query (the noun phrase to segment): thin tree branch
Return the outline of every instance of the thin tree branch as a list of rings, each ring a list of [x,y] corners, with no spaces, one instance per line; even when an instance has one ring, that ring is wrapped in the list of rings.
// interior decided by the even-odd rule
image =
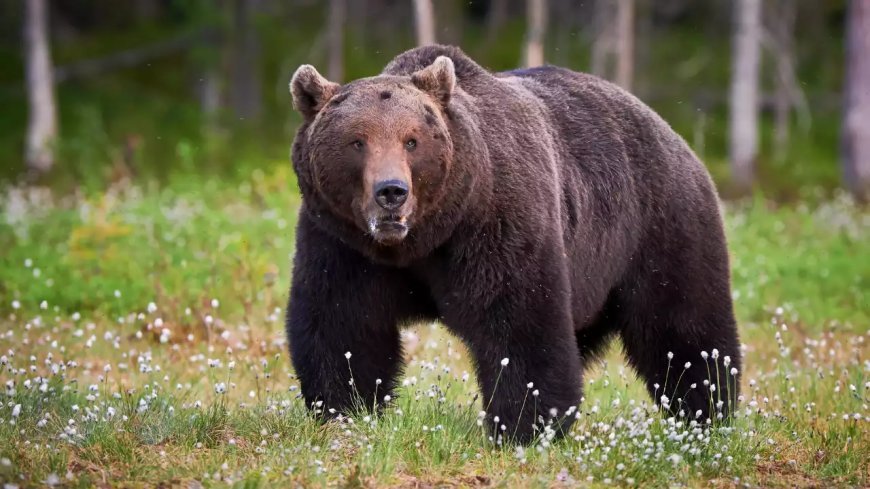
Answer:
[[[217,31],[213,29],[203,29],[198,31],[185,33],[164,41],[111,54],[101,57],[83,60],[56,67],[54,71],[54,82],[59,83],[72,79],[92,77],[104,73],[137,66],[158,58],[188,49],[201,42],[208,40],[217,35]]]

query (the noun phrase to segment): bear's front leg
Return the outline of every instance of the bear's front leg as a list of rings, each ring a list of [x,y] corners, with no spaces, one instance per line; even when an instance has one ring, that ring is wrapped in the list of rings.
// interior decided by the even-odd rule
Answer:
[[[345,414],[357,408],[371,408],[392,391],[401,368],[401,350],[398,324],[403,307],[401,293],[404,282],[394,271],[374,264],[314,226],[303,214],[297,230],[297,246],[286,326],[292,361],[306,404],[328,415],[330,411]]]
[[[551,427],[559,436],[567,432],[574,418],[573,413],[581,399],[582,389],[580,357],[572,325],[565,282],[558,271],[548,275],[542,272],[523,279],[520,274],[514,275],[489,305],[474,312],[477,319],[466,327],[452,328],[465,339],[474,357],[487,422],[495,439],[528,443],[542,432],[546,424],[552,422]]]

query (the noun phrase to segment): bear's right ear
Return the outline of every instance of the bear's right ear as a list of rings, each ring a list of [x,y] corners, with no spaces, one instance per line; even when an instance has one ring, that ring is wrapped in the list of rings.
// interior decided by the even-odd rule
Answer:
[[[290,88],[294,107],[308,120],[313,119],[316,115],[335,94],[341,85],[329,81],[320,74],[313,66],[306,64],[298,68],[291,79]]]
[[[438,56],[432,64],[418,71],[414,72],[411,76],[412,83],[419,89],[427,93],[440,102],[443,108],[447,106],[453,93],[456,82],[455,70],[453,61],[449,57],[443,56]]]

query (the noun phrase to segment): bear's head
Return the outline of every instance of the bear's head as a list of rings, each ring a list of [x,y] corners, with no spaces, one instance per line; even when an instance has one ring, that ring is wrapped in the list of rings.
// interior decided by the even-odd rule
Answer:
[[[349,227],[367,235],[380,247],[397,247],[436,210],[445,193],[454,151],[446,115],[456,84],[454,65],[449,57],[439,56],[432,64],[407,76],[383,75],[354,81],[343,86],[325,79],[311,65],[303,65],[294,73],[290,86],[294,106],[303,115],[304,123],[297,136],[298,148],[294,145],[294,164],[305,199],[315,199],[318,206]]]

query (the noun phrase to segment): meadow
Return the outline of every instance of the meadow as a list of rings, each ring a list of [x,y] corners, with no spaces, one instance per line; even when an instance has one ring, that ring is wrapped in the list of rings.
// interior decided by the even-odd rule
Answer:
[[[687,486],[692,487],[865,487],[870,485],[870,213],[841,193],[803,198],[800,203],[780,204],[758,197],[723,205],[733,269],[733,293],[745,355],[738,415],[729,423],[663,415],[625,363],[617,344],[587,372],[585,399],[576,409],[577,422],[561,440],[545,429],[530,447],[504,446],[488,437],[481,415],[486,400],[480,399],[465,348],[438,324],[420,324],[404,333],[407,366],[402,385],[381,414],[362,411],[321,426],[303,403],[289,360],[283,327],[299,198],[289,164],[236,179],[179,177],[160,184],[117,184],[104,191],[56,193],[45,188],[9,186],[0,191],[0,479],[6,487],[57,486],[270,487],[274,486],[437,487]],[[527,397],[532,403],[536,392],[530,384]],[[675,379],[684,366],[672,365]]]

